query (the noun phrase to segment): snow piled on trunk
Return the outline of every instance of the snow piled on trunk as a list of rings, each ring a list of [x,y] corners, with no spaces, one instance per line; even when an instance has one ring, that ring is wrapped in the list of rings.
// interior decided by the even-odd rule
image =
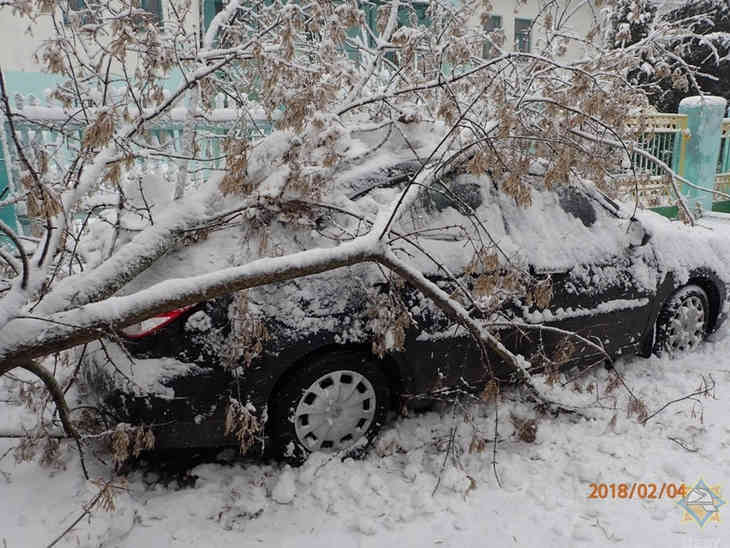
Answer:
[[[114,384],[114,388],[139,396],[154,396],[165,399],[175,399],[175,390],[168,385],[170,380],[177,377],[198,374],[207,370],[192,363],[186,363],[176,359],[168,357],[147,359],[141,358],[132,359],[129,353],[124,351],[118,344],[106,342],[103,347],[95,340],[87,346],[87,352],[88,357],[86,376],[93,377],[97,375],[96,369],[114,369],[110,379]],[[113,387],[107,387],[111,393]]]
[[[117,493],[114,513],[96,509],[64,538],[60,546],[145,548],[163,546],[217,547],[275,546],[280,547],[485,546],[723,546],[730,537],[730,506],[720,507],[720,522],[709,521],[702,529],[693,521],[685,521],[677,499],[638,500],[590,499],[591,483],[695,483],[702,477],[708,485],[721,485],[723,499],[730,495],[730,390],[730,340],[727,327],[717,334],[718,342],[704,344],[700,351],[680,359],[638,359],[616,365],[636,395],[646,402],[650,414],[671,400],[696,390],[703,376],[718,383],[711,396],[676,403],[643,426],[626,414],[627,394],[619,387],[606,393],[608,372],[596,369],[580,381],[581,392],[571,386],[546,388],[553,399],[581,407],[585,418],[567,416],[541,419],[534,444],[519,441],[509,420],[510,412],[527,419],[535,412],[510,391],[500,406],[501,427],[496,467],[503,485],[498,488],[492,467],[492,445],[487,443],[484,451],[469,450],[472,438],[493,438],[493,406],[467,406],[471,424],[449,409],[399,419],[386,429],[364,460],[340,459],[316,453],[300,468],[253,461],[230,461],[232,453],[193,469],[196,485],[179,489],[153,482],[154,475],[132,472],[126,489]],[[0,462],[0,536],[9,548],[46,545],[74,521],[98,491],[97,485],[84,481],[73,449],[65,454],[65,470],[48,470],[35,463],[13,464],[10,455]],[[109,470],[88,454],[87,461],[93,478],[109,478]],[[0,456],[14,443],[0,439]],[[445,454],[453,428],[456,432],[450,454]],[[587,392],[588,383],[597,383],[601,391]],[[0,399],[9,395],[0,389]]]

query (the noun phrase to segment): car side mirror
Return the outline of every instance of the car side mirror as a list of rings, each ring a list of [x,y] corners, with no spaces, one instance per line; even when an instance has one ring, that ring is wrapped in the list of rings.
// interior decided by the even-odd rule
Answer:
[[[646,230],[642,223],[635,218],[631,218],[628,230],[629,242],[629,248],[632,249],[644,246],[650,242],[652,236],[650,232]]]

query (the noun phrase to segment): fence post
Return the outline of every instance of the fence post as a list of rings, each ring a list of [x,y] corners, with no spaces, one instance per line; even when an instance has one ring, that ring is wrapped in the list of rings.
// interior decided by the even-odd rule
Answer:
[[[695,185],[709,189],[714,189],[717,163],[720,151],[722,132],[722,125],[727,103],[725,98],[713,96],[697,96],[685,98],[681,101],[679,107],[679,113],[688,115],[688,126],[691,136],[687,144],[686,153],[685,178]],[[712,211],[713,194],[685,186],[683,191],[692,209],[698,204],[706,211]]]
[[[730,118],[724,118],[722,126],[722,139],[723,143],[721,146],[721,155],[718,172],[724,174],[730,172]]]

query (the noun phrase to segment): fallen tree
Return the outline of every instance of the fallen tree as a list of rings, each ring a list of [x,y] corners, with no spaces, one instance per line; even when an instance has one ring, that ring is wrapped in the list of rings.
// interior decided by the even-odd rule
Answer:
[[[396,224],[448,170],[459,169],[494,180],[518,205],[527,206],[536,169],[547,188],[585,179],[610,192],[617,155],[605,140],[631,148],[634,136],[626,125],[628,113],[648,105],[644,93],[628,84],[622,75],[635,51],[629,47],[605,51],[594,40],[601,22],[597,19],[588,37],[575,32],[561,2],[547,2],[533,26],[536,48],[532,54],[503,51],[501,33],[480,30],[481,3],[431,2],[425,22],[412,2],[395,0],[373,7],[378,24],[369,27],[364,7],[354,2],[232,2],[212,20],[202,39],[189,29],[186,3],[172,2],[172,16],[160,25],[153,16],[129,3],[90,2],[80,12],[24,1],[2,8],[32,19],[51,18],[56,31],[37,54],[48,69],[65,80],[51,95],[56,104],[40,123],[31,109],[13,108],[3,84],[2,101],[19,174],[16,187],[0,206],[26,201],[35,232],[30,238],[0,223],[11,244],[1,255],[8,278],[0,296],[0,376],[20,367],[38,376],[50,391],[67,434],[79,439],[64,393],[43,359],[102,337],[113,337],[120,329],[160,313],[236,291],[367,262],[379,264],[421,292],[471,334],[485,355],[494,351],[540,399],[524,359],[511,353],[488,326],[415,268],[393,243],[408,236],[418,250],[419,235],[402,236]],[[377,158],[382,147],[415,161],[418,166],[396,198],[383,205],[369,202],[353,213],[367,222],[332,245],[279,254],[263,252],[239,265],[181,279],[171,279],[131,292],[124,291],[162,257],[181,246],[195,246],[195,236],[236,223],[250,227],[263,243],[274,219],[307,224],[323,206],[343,210],[354,206],[342,189],[342,179],[351,167]],[[531,277],[511,261],[467,209],[464,223],[474,223],[481,236],[469,252],[495,256],[504,276]],[[152,203],[136,164],[165,160],[171,167],[158,185],[168,185],[169,197]],[[62,149],[22,141],[20,126],[58,131],[67,145]],[[214,124],[221,111],[213,97],[223,95],[225,108],[236,115],[224,136],[195,129],[203,122]],[[173,119],[182,124],[181,151],[158,137],[160,123]],[[206,138],[216,138],[221,151],[215,158],[200,151]],[[563,57],[570,46],[583,48],[589,57],[574,63]],[[180,85],[165,91],[161,84],[172,71],[180,75]],[[275,130],[263,137],[260,109]],[[485,40],[498,55],[482,59]],[[526,292],[535,279],[512,290]]]

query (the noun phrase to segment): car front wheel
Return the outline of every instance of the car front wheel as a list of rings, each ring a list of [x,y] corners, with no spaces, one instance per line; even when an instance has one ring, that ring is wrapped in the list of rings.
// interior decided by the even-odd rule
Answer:
[[[319,357],[309,364],[297,369],[286,378],[271,400],[269,426],[273,451],[277,455],[300,461],[310,453],[318,451],[327,452],[345,451],[364,439],[369,443],[386,419],[390,400],[390,391],[388,381],[373,357],[363,353],[344,351],[335,351]]]
[[[659,354],[666,350],[671,356],[695,350],[700,343],[705,339],[708,333],[710,318],[709,300],[705,291],[697,285],[687,285],[679,290],[668,300],[658,318],[654,351]]]

